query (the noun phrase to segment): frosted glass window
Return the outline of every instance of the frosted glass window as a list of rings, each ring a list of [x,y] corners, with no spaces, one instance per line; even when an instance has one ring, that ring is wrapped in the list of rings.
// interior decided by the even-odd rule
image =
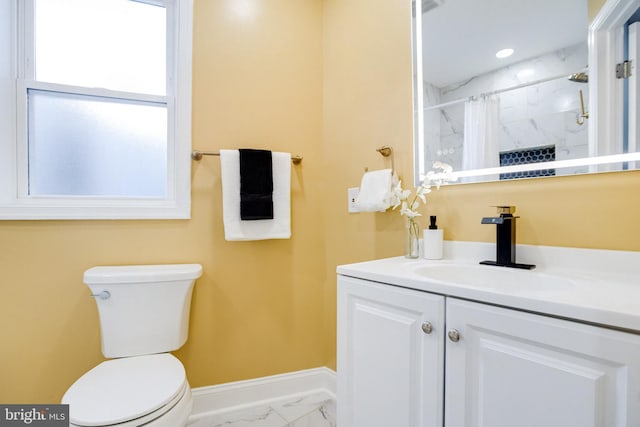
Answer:
[[[192,70],[193,0],[0,0],[0,75],[0,99],[0,129],[0,219],[182,219],[190,217],[191,84]]]
[[[166,28],[166,8],[142,2],[126,0],[35,0],[35,24],[36,80],[54,83],[158,95],[166,95],[166,63],[167,59]]]
[[[167,178],[167,110],[164,104],[139,102],[119,99],[61,93],[30,89],[28,93],[29,118],[28,123],[28,153],[29,163],[28,178],[29,194],[35,196],[50,196],[55,195],[78,196],[155,197],[165,197]]]

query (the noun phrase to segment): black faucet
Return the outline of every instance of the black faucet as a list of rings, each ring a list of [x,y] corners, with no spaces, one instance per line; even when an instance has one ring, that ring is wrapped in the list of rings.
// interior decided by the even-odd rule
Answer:
[[[483,217],[481,223],[484,224],[496,224],[496,261],[481,261],[480,264],[487,265],[517,268],[524,269],[533,269],[536,265],[515,263],[516,255],[516,217],[512,215],[515,211],[515,206],[497,206],[499,217]]]

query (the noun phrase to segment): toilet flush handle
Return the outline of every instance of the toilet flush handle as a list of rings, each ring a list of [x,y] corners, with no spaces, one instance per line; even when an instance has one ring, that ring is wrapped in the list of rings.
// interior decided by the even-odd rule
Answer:
[[[91,296],[105,300],[109,298],[110,298],[111,295],[110,292],[106,290],[96,294],[91,294]]]

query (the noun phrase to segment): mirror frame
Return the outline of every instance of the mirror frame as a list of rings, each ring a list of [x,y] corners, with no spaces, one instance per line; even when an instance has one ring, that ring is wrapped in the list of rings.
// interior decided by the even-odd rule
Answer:
[[[640,0],[607,0],[589,26],[588,30],[589,108],[588,141],[608,141],[609,146],[622,139],[623,111],[617,94],[622,91],[623,82],[615,78],[615,65],[618,59],[622,57],[622,41],[619,29],[640,6]],[[416,187],[421,184],[427,169],[424,164],[424,144],[423,93],[422,72],[422,19],[418,17],[417,4],[421,0],[412,0],[412,9],[414,13],[412,29],[413,72],[414,156],[414,179]],[[605,172],[615,170],[605,166],[623,162],[640,161],[640,152],[609,155],[598,155],[596,147],[600,144],[590,144],[589,153],[590,157],[531,164],[526,165],[528,170],[537,170],[575,166],[589,166],[589,173]],[[492,175],[520,171],[523,166],[502,166],[504,167],[478,169],[466,171],[454,171],[452,175],[454,179]],[[482,183],[491,181],[459,182],[465,184]],[[634,72],[640,72],[640,66],[634,65]]]

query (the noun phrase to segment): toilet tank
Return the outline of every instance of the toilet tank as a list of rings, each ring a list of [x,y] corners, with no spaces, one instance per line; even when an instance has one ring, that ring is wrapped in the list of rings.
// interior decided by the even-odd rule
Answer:
[[[179,348],[187,341],[192,290],[196,279],[202,275],[202,267],[198,264],[172,264],[166,265],[110,266],[93,267],[84,273],[84,282],[90,288],[96,302],[100,319],[102,352],[106,358],[124,357],[169,352]]]

